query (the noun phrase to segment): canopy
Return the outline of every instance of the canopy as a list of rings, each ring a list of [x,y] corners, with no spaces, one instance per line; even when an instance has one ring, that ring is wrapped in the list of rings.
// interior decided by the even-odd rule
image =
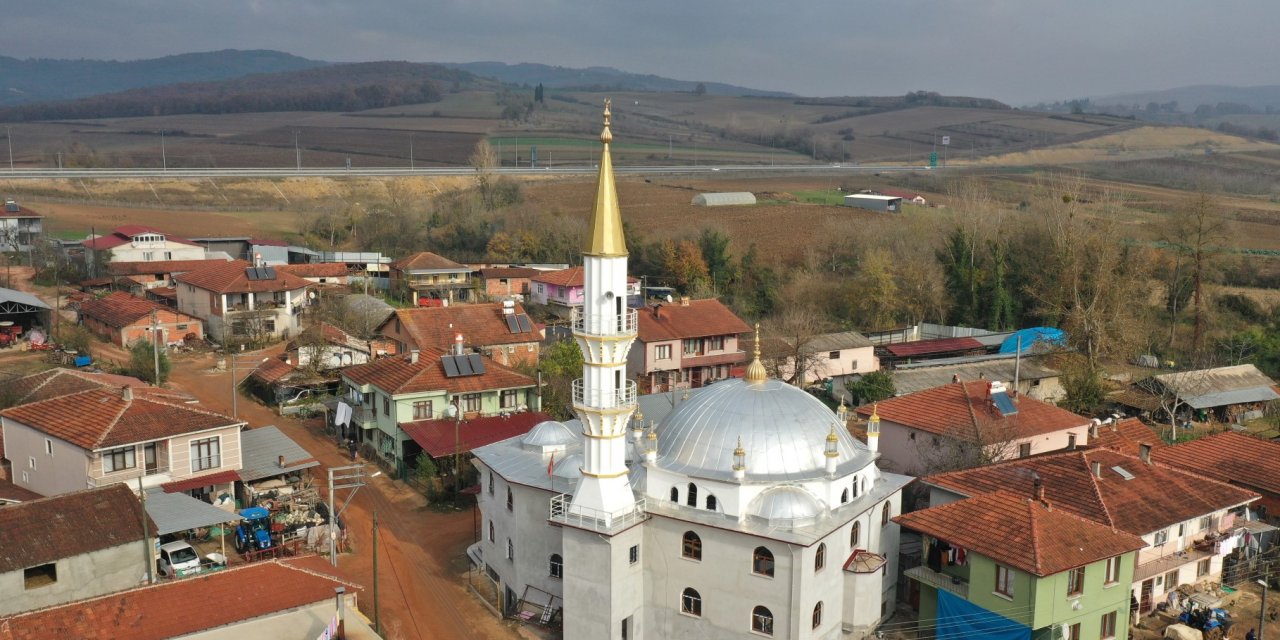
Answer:
[[[214,526],[241,521],[241,517],[234,513],[229,512],[182,493],[169,493],[154,489],[146,492],[145,503],[146,510],[157,527],[156,535],[163,535],[198,528]]]
[[[1004,340],[998,353],[1017,353],[1019,343],[1021,339],[1021,350],[1025,352],[1032,349],[1039,343],[1043,343],[1049,346],[1066,346],[1066,336],[1062,330],[1051,327],[1035,327],[1016,331]]]

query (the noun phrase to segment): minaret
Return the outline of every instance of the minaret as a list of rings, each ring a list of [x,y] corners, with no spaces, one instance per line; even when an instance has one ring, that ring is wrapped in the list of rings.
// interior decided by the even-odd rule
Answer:
[[[880,418],[878,414],[878,404],[873,403],[873,410],[867,424],[867,447],[872,452],[878,452],[878,442],[880,434]]]
[[[615,517],[624,516],[635,509],[635,498],[627,478],[626,453],[626,429],[629,418],[636,407],[636,384],[626,376],[627,355],[636,335],[636,312],[626,306],[627,268],[628,256],[615,186],[610,151],[610,101],[606,100],[603,115],[602,143],[595,206],[584,252],[584,305],[574,310],[573,333],[584,355],[583,377],[573,384],[573,406],[582,423],[585,437],[582,474],[569,510],[574,515],[597,518],[608,528]]]

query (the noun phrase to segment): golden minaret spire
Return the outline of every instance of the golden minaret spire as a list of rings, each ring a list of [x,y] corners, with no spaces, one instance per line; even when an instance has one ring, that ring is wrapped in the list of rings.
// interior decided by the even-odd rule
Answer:
[[[585,255],[604,257],[619,257],[628,255],[624,237],[621,217],[615,185],[610,150],[612,136],[610,128],[611,110],[611,100],[604,100],[603,120],[603,129],[600,135],[602,146],[599,168],[595,206],[584,251]]]
[[[747,368],[745,375],[745,381],[752,383],[759,383],[764,382],[767,378],[767,372],[760,359],[761,354],[760,343],[760,325],[756,322],[755,331],[754,358]]]

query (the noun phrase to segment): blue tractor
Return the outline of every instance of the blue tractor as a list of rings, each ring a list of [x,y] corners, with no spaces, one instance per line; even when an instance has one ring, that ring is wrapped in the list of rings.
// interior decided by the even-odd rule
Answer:
[[[258,507],[250,507],[240,511],[239,514],[243,519],[236,529],[236,547],[239,552],[258,551],[269,549],[275,545],[271,535],[271,526],[270,513],[266,508]]]

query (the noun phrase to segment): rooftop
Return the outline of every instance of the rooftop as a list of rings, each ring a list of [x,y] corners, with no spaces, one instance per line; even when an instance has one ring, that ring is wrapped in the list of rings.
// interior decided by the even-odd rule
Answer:
[[[470,271],[469,267],[434,253],[430,252],[418,252],[390,263],[393,269],[407,272],[420,271]]]
[[[558,286],[571,287],[583,287],[585,282],[585,274],[584,267],[579,266],[553,271],[546,271],[538,272],[531,277],[532,281]],[[627,280],[630,284],[640,282],[637,278],[628,276]]]
[[[82,317],[94,318],[112,327],[125,327],[148,318],[153,311],[171,313],[188,318],[193,322],[197,321],[170,308],[120,291],[116,291],[100,298],[89,298],[80,304],[80,313]]]
[[[184,238],[168,234],[152,227],[141,225],[125,225],[116,228],[107,234],[86,240],[80,244],[84,247],[95,250],[109,249],[131,243],[134,236],[145,235],[162,235],[169,242],[194,246],[201,246]]]
[[[878,413],[882,420],[944,436],[967,440],[974,440],[980,432],[994,437],[1011,439],[1036,436],[1087,425],[1090,420],[1026,395],[1009,395],[1018,411],[1011,415],[1003,415],[994,406],[990,396],[991,381],[977,380],[951,383],[882,401],[877,404]],[[871,416],[871,405],[857,408],[858,415]]]
[[[549,415],[541,412],[525,411],[503,416],[490,416],[461,421],[457,426],[457,452],[466,452],[526,433],[534,426],[551,419]],[[401,429],[435,459],[455,452],[455,420],[445,418],[400,423]]]
[[[394,395],[435,391],[446,391],[450,393],[464,393],[530,387],[536,384],[534,379],[501,365],[486,357],[475,355],[483,365],[483,373],[468,375],[447,376],[443,360],[447,353],[435,349],[419,352],[416,363],[411,353],[383,358],[363,364],[347,367],[342,370],[342,376],[359,385],[372,385],[383,391]]]
[[[941,338],[883,345],[885,349],[894,356],[903,358],[916,357],[934,354],[981,349],[985,349],[985,345],[977,339],[970,337],[955,337],[953,338]]]
[[[508,315],[526,315],[523,306],[517,303],[511,309],[513,314],[505,314],[502,303],[462,304],[445,307],[432,307],[396,310],[394,316],[385,321],[383,326],[398,319],[403,329],[420,349],[449,350],[454,344],[456,335],[462,333],[467,345],[486,346],[540,342],[543,334],[538,326],[531,325],[529,332],[518,326],[514,332],[507,321]]]
[[[1024,356],[1020,364],[1015,364],[1015,359],[1011,354],[1009,357],[985,359],[981,361],[927,366],[936,361],[925,361],[917,365],[899,366],[892,371],[893,382],[897,395],[905,395],[950,383],[957,374],[963,380],[974,380],[981,379],[1014,381],[1016,368],[1017,377],[1023,380],[1035,380],[1060,376],[1058,371],[1042,365],[1033,359]]]
[[[1172,373],[1153,376],[1160,384],[1178,394],[1181,399],[1194,409],[1208,408],[1240,403],[1267,402],[1280,399],[1280,395],[1275,390],[1276,383],[1251,364]]]
[[[253,267],[250,263],[240,260],[226,262],[222,261],[205,261],[212,263],[195,270],[176,276],[174,280],[208,291],[219,293],[260,293],[297,290],[305,288],[313,284],[306,280],[289,272],[269,267],[267,273],[269,277],[250,278],[248,271]]]
[[[171,274],[182,273],[195,270],[211,264],[223,263],[228,261],[215,259],[204,259],[200,260],[179,260],[112,262],[107,265],[107,273],[114,276],[121,276],[142,275],[164,273]]]
[[[1018,569],[1043,577],[1143,548],[1147,544],[1139,537],[1081,517],[1053,505],[1005,491],[997,491],[899,516],[892,519],[905,528],[935,537]]]
[[[11,383],[10,388],[15,394],[15,406],[96,389],[109,389],[118,391],[122,386],[129,386],[137,392],[170,399],[176,402],[187,402],[191,397],[183,392],[152,387],[138,378],[114,374],[96,373],[67,368],[56,368],[20,378]]]
[[[1235,432],[1225,432],[1158,449],[1151,454],[1157,462],[1193,472],[1235,485],[1280,496],[1280,443]]]
[[[309,453],[275,426],[264,426],[258,428],[248,429],[241,432],[241,448],[242,466],[238,473],[239,479],[249,482],[273,476],[318,466],[319,462]],[[279,463],[283,457],[283,466]]]
[[[318,277],[342,277],[348,275],[348,270],[345,263],[333,262],[326,262],[322,263],[312,263],[279,265],[275,268],[303,278]]]
[[[1098,425],[1095,430],[1097,435],[1089,437],[1088,446],[1112,450],[1133,456],[1140,455],[1140,444],[1147,444],[1155,448],[1162,447],[1164,443],[1153,429],[1136,418],[1130,418],[1107,424]]]
[[[710,298],[652,306],[638,311],[638,339],[645,342],[724,335],[738,335],[750,332],[750,327],[717,299]]]
[[[142,504],[126,485],[117,483],[105,487],[83,490],[51,497],[32,500],[0,508],[0,574],[58,560],[143,540]],[[148,526],[155,530],[154,522],[148,522]]]

